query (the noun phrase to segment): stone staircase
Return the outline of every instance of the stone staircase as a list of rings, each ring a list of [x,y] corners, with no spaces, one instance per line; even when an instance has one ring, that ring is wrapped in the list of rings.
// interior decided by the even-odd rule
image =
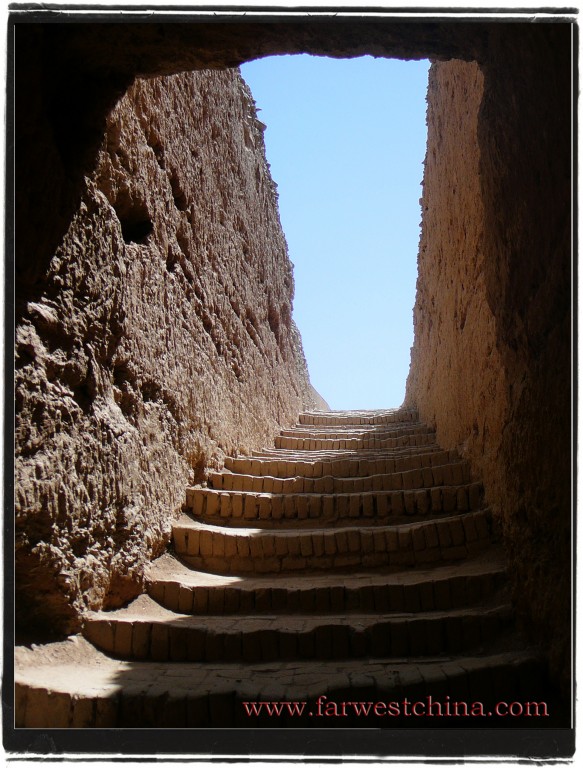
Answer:
[[[483,718],[386,716],[357,714],[352,706],[336,717],[331,702],[426,700],[481,702],[488,708],[498,701],[540,700],[544,684],[543,666],[513,630],[513,614],[507,591],[504,558],[494,539],[481,484],[471,480],[469,465],[453,451],[440,450],[431,429],[420,423],[414,408],[385,411],[319,412],[301,414],[297,428],[282,431],[273,449],[226,460],[224,471],[210,473],[208,487],[188,488],[184,513],[173,525],[172,551],[150,565],[146,593],[124,609],[88,615],[83,634],[44,650],[19,648],[16,659],[16,723],[26,727],[309,727],[461,725],[493,725],[486,714]],[[249,715],[243,702],[278,701],[308,702],[301,716],[286,709],[279,715]]]

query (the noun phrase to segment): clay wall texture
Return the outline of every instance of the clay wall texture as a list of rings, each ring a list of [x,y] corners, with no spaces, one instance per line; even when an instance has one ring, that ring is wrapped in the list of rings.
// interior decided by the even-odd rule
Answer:
[[[520,68],[502,35],[491,39],[490,60],[483,65],[456,61],[434,63],[430,71],[427,114],[428,142],[423,186],[422,223],[416,303],[414,309],[415,339],[405,402],[418,404],[421,418],[436,426],[438,443],[469,458],[476,476],[483,478],[487,499],[509,555],[515,603],[527,634],[547,651],[554,675],[567,691],[570,685],[571,443],[571,341],[569,108],[567,45],[561,50],[544,34],[527,33],[521,41]]]
[[[187,73],[135,83],[108,116],[107,127],[94,172],[86,178],[78,208],[46,274],[43,295],[27,305],[16,335],[17,462],[16,467],[16,546],[19,595],[16,608],[31,621],[49,618],[53,626],[72,629],[82,611],[121,603],[139,591],[144,563],[164,550],[171,521],[184,502],[186,484],[201,481],[205,468],[220,466],[223,456],[269,445],[280,426],[293,424],[300,410],[315,405],[298,332],[292,320],[293,276],[277,208],[277,194],[265,159],[263,136],[251,95],[237,70]]]

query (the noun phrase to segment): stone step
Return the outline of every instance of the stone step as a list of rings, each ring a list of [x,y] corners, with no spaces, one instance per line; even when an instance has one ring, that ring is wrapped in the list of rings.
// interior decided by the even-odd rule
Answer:
[[[366,457],[361,454],[352,455],[334,455],[330,458],[314,459],[305,455],[300,459],[286,458],[280,451],[261,457],[241,457],[225,459],[225,468],[235,473],[257,476],[268,475],[279,478],[300,477],[321,477],[327,475],[335,477],[364,477],[369,475],[390,474],[428,467],[439,466],[459,461],[459,456],[456,451],[444,451],[434,447],[428,447],[410,455],[396,454],[384,454]]]
[[[281,530],[253,528],[227,528],[204,524],[184,515],[172,525],[174,549],[177,555],[194,568],[225,574],[274,573],[291,571],[392,566],[402,568],[431,562],[435,563],[459,560],[483,550],[490,542],[489,510],[480,510],[433,520],[399,525],[389,525]]]
[[[480,482],[455,486],[437,486],[430,489],[423,488],[400,491],[377,491],[358,493],[303,493],[299,494],[259,493],[244,491],[222,491],[206,488],[188,488],[186,494],[186,508],[198,519],[203,519],[212,524],[241,524],[263,523],[297,524],[303,521],[314,521],[324,524],[328,521],[346,520],[347,525],[355,524],[360,521],[381,523],[391,517],[437,515],[478,510],[482,505],[483,489]]]
[[[538,655],[531,649],[514,649],[487,655],[462,655],[456,658],[440,658],[391,660],[309,661],[297,662],[197,664],[115,660],[102,654],[81,637],[74,637],[51,648],[17,649],[15,676],[15,726],[29,728],[150,728],[253,727],[269,725],[276,727],[346,727],[347,717],[324,717],[326,703],[347,701],[427,702],[430,695],[433,701],[482,702],[487,706],[500,701],[545,701],[546,677]],[[249,702],[306,702],[304,717],[282,716],[267,718],[250,716]],[[469,718],[462,708],[462,726],[491,727],[499,720],[491,717]],[[427,727],[427,717],[405,717],[408,727]],[[389,727],[397,720],[389,717],[373,716],[371,725]],[[361,715],[352,723],[355,727],[366,725],[367,719]],[[518,727],[520,718],[514,717],[511,725]]]
[[[83,635],[98,648],[118,658],[181,662],[219,662],[223,661],[248,663],[311,659],[331,660],[335,659],[417,657],[459,653],[477,649],[512,627],[512,607],[505,603],[470,609],[394,614],[362,614],[326,615],[201,617],[177,614],[163,608],[143,594],[128,609],[90,614],[85,620]]]
[[[418,421],[418,414],[417,409],[390,409],[382,411],[340,411],[318,412],[307,412],[300,414],[298,421],[300,425],[315,425],[348,426],[392,424]]]
[[[349,450],[355,451],[366,450],[388,450],[403,447],[413,447],[431,445],[435,445],[435,433],[404,432],[406,433],[393,437],[372,436],[363,438],[329,439],[313,439],[305,437],[291,437],[279,436],[275,438],[275,448],[296,451],[312,451]]]
[[[374,491],[390,491],[429,488],[445,485],[461,485],[471,482],[470,467],[464,460],[436,466],[383,474],[373,474],[362,477],[335,477],[330,474],[320,477],[275,477],[268,474],[262,475],[235,474],[231,472],[211,472],[208,477],[209,487],[221,491],[250,491],[258,493],[360,493]]]
[[[149,595],[168,610],[184,614],[207,615],[230,615],[242,613],[284,615],[352,611],[403,612],[460,609],[490,600],[506,584],[506,567],[501,552],[494,548],[490,548],[482,555],[456,563],[394,572],[365,570],[351,573],[304,574],[300,573],[239,577],[196,571],[169,555],[164,555],[150,565],[146,575],[146,587]]]
[[[389,450],[385,449],[361,449],[357,450],[347,449],[297,451],[285,449],[267,448],[251,451],[251,458],[275,458],[292,460],[326,461],[341,459],[365,459],[388,458],[401,458],[439,451],[439,447],[435,443],[423,446],[403,446]]]
[[[298,438],[322,440],[371,439],[377,440],[417,434],[434,434],[434,430],[430,429],[427,425],[419,423],[414,423],[406,425],[396,425],[392,428],[384,427],[367,427],[339,429],[335,427],[326,429],[320,428],[297,427],[280,431],[280,437]]]

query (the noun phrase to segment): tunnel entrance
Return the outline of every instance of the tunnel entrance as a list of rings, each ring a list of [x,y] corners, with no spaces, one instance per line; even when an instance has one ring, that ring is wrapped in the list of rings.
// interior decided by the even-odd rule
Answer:
[[[261,55],[304,52],[337,56],[376,55],[437,60],[430,88],[435,161],[431,171],[434,218],[422,247],[423,281],[416,307],[415,342],[407,395],[446,451],[460,450],[472,476],[482,476],[495,529],[506,546],[514,598],[525,632],[541,642],[551,681],[568,699],[571,676],[571,339],[571,23],[405,23],[375,19],[363,23],[185,24],[22,24],[18,31],[16,135],[18,139],[16,194],[17,306],[16,545],[18,609],[69,632],[78,630],[88,609],[120,605],[141,589],[144,569],[168,542],[168,521],[178,516],[196,467],[216,467],[237,451],[250,455],[284,424],[291,424],[311,394],[302,364],[301,343],[290,317],[291,271],[285,268],[268,175],[260,164],[245,166],[246,152],[261,145],[260,127],[247,113],[232,67]],[[132,232],[114,212],[116,195],[127,180],[139,205],[140,232]],[[481,91],[472,148],[455,140],[465,110]],[[190,119],[189,134],[198,137],[185,151],[180,132]],[[425,551],[434,532],[416,536],[415,551]],[[256,198],[242,214],[247,196],[238,193],[243,183]],[[82,409],[71,393],[75,389],[88,393]],[[185,174],[195,180],[197,195],[182,183]],[[467,162],[478,165],[479,175],[466,176]],[[72,714],[60,698],[58,716]],[[87,723],[84,704],[73,715]],[[464,74],[456,61],[474,62]]]

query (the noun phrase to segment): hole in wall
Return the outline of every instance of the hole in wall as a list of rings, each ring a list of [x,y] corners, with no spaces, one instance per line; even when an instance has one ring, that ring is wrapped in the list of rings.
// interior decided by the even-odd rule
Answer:
[[[403,402],[413,340],[413,316],[421,216],[420,199],[426,144],[426,99],[429,62],[363,57],[352,59],[333,59],[302,54],[264,58],[242,65],[241,70],[258,108],[258,118],[267,125],[264,135],[268,163],[278,190],[280,215],[294,269],[295,284],[294,317],[301,334],[312,383],[333,409],[396,407]]]
[[[121,226],[122,236],[126,244],[145,244],[149,236],[153,231],[153,223],[149,214],[147,206],[145,202],[141,200],[133,198],[127,190],[122,190],[113,205]]]

